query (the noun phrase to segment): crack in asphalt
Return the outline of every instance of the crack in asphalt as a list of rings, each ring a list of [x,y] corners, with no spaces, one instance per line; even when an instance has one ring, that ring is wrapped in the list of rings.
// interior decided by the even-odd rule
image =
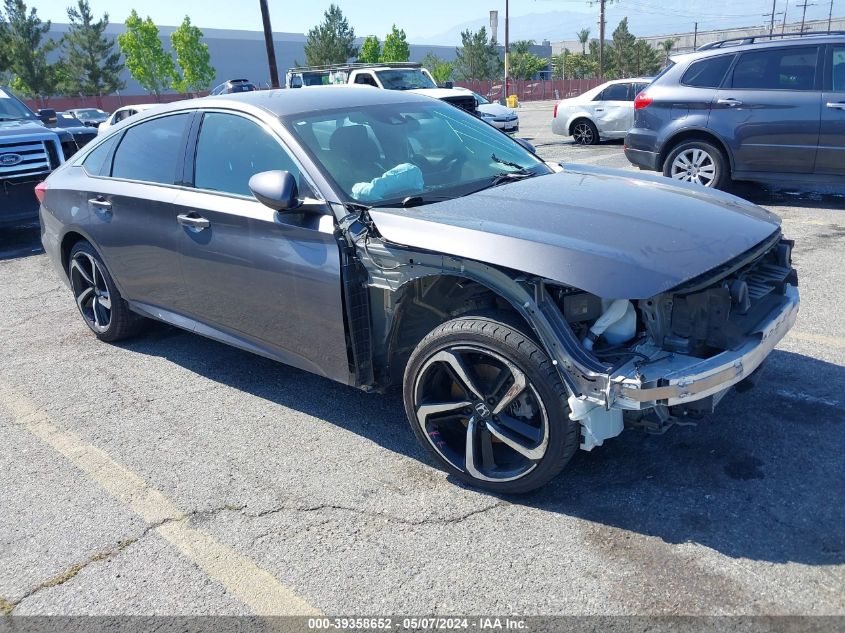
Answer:
[[[60,573],[38,584],[16,600],[10,601],[0,597],[0,616],[9,615],[25,600],[45,590],[63,585],[75,577],[83,570],[93,564],[111,559],[132,545],[142,540],[152,532],[166,524],[200,518],[210,517],[224,511],[241,511],[247,507],[228,504],[220,507],[196,510],[176,516],[169,517],[146,526],[139,534],[122,539],[113,547],[97,552],[85,560],[75,563]]]

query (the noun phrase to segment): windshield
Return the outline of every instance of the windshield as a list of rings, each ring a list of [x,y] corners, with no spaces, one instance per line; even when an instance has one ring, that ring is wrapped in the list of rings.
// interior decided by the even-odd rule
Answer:
[[[35,118],[33,113],[14,97],[6,93],[4,90],[0,89],[0,120],[32,119]]]
[[[399,204],[407,198],[421,198],[421,203],[457,197],[514,179],[552,173],[543,162],[507,136],[481,120],[455,107],[432,99],[430,103],[383,104],[295,115],[285,121],[329,178],[349,200],[371,205],[387,206]]]
[[[384,88],[394,90],[424,89],[437,88],[436,84],[424,73],[420,70],[416,69],[390,69],[376,71],[381,82]]]
[[[107,114],[101,110],[95,109],[82,109],[73,111],[74,116],[80,119],[86,119],[91,118],[100,117]]]

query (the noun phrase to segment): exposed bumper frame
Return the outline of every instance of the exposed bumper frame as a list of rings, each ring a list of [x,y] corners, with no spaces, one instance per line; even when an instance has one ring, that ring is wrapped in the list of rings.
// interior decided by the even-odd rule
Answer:
[[[737,350],[729,350],[705,360],[677,354],[650,364],[640,370],[646,375],[637,375],[636,362],[628,363],[620,373],[612,378],[610,384],[610,393],[614,408],[637,410],[649,408],[659,404],[674,406],[699,400],[723,391],[748,377],[757,369],[794,324],[798,313],[800,300],[797,288],[787,284],[783,301],[758,326],[747,342]]]

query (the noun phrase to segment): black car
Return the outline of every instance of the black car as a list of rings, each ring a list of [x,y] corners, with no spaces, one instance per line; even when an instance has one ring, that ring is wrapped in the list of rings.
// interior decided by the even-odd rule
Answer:
[[[825,33],[741,38],[708,44],[692,54],[681,55],[636,98],[634,126],[627,134],[625,152],[630,161],[644,169],[660,171],[667,177],[722,189],[733,179],[788,183],[842,183],[845,176],[845,34],[831,35]]]
[[[413,432],[439,466],[468,483],[499,492],[526,492],[559,474],[577,449],[591,450],[630,427],[662,432],[678,418],[710,412],[734,384],[754,382],[756,371],[796,320],[799,300],[789,241],[783,238],[776,215],[734,196],[645,174],[547,164],[521,144],[476,117],[441,100],[404,91],[328,86],[202,98],[157,106],[110,129],[51,176],[40,190],[43,245],[58,275],[68,285],[84,322],[101,341],[116,341],[136,333],[144,317],[157,319],[369,392],[402,385],[406,412]]]
[[[259,89],[253,83],[246,79],[231,79],[217,86],[211,91],[210,95],[214,96],[219,95],[255,91]]]

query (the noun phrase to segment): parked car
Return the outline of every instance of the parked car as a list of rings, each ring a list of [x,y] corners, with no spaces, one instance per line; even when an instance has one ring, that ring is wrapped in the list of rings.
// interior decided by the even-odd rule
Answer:
[[[34,113],[8,89],[0,87],[0,229],[37,220],[39,206],[33,188],[62,163],[66,153],[69,158],[77,149],[72,134],[62,129],[48,129]]]
[[[733,179],[786,183],[841,183],[845,172],[845,35],[809,34],[789,34],[783,37],[756,37],[712,43],[693,53],[676,56],[672,65],[637,97],[635,122],[626,139],[626,157],[642,169],[662,171],[665,176],[714,188],[725,188]]]
[[[80,120],[84,125],[96,128],[102,123],[106,121],[109,117],[110,114],[98,108],[76,108],[65,111]]]
[[[104,134],[109,128],[138,113],[145,111],[159,104],[141,104],[129,105],[119,108],[112,113],[105,122],[98,125],[98,134]]]
[[[475,97],[469,91],[438,86],[429,71],[418,62],[391,62],[374,64],[364,63],[340,64],[321,66],[311,66],[291,68],[286,74],[286,88],[300,88],[324,85],[342,85],[346,84],[366,86],[382,89],[413,92],[444,101],[474,114],[477,106]]]
[[[565,136],[571,136],[576,144],[587,145],[597,144],[600,140],[623,138],[632,125],[634,117],[634,98],[651,82],[650,78],[633,78],[610,81],[575,97],[563,99],[556,104],[553,112],[552,129],[553,133]]]
[[[214,96],[218,95],[254,91],[258,89],[253,83],[246,79],[231,79],[215,87],[210,93],[210,95]]]
[[[77,118],[65,112],[56,112],[54,116],[55,121],[46,127],[55,128],[60,128],[67,131],[72,135],[78,149],[80,149],[97,136],[97,131],[86,126]]]
[[[483,96],[468,89],[460,87],[455,87],[454,90],[466,91],[473,95],[476,101],[476,112],[478,116],[498,129],[510,133],[516,133],[519,129],[519,118],[516,111],[498,103],[492,102]]]
[[[141,115],[101,137],[51,175],[40,190],[44,250],[73,295],[85,323],[102,341],[117,341],[136,333],[143,317],[157,319],[367,391],[400,385],[412,431],[439,466],[465,482],[497,492],[526,492],[559,474],[579,446],[588,451],[631,426],[662,431],[678,417],[710,412],[732,385],[752,383],[763,361],[795,321],[799,303],[789,241],[783,238],[776,215],[738,198],[656,176],[581,166],[554,170],[514,140],[458,108],[411,92],[318,86],[307,90],[264,91],[172,103]]]

